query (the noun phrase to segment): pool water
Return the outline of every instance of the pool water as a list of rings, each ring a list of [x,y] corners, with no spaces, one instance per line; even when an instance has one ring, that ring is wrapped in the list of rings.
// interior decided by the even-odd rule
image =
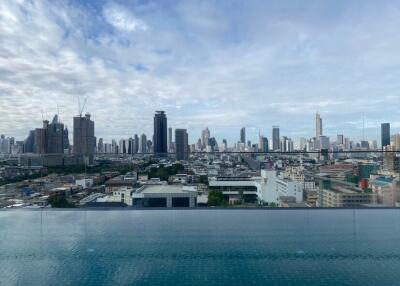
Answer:
[[[222,210],[191,210],[24,210],[0,211],[0,285],[246,285],[400,285],[400,209],[322,210]]]

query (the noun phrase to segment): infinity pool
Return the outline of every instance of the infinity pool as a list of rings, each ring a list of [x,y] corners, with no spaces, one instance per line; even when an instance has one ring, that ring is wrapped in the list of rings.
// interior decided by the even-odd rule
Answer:
[[[400,210],[315,210],[308,210],[90,210],[46,210],[28,211],[22,210],[0,211],[0,285],[246,285],[400,285]]]

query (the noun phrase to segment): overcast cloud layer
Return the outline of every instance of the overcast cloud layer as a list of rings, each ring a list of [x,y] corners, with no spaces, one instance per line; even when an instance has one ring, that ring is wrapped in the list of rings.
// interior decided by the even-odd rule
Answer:
[[[254,141],[259,130],[270,138],[271,125],[280,125],[282,134],[293,138],[314,136],[314,113],[319,110],[324,120],[324,134],[332,136],[341,133],[360,140],[362,132],[362,114],[365,113],[366,139],[378,139],[381,122],[391,122],[393,131],[400,131],[400,1],[281,1],[204,1],[200,0],[192,1],[91,1],[1,0],[0,5],[0,132],[21,139],[27,136],[28,130],[41,125],[42,112],[48,120],[59,110],[62,121],[72,129],[72,117],[78,113],[78,96],[89,98],[85,111],[90,112],[96,123],[96,135],[105,139],[129,137],[135,133],[152,135],[152,117],[155,110],[166,110],[170,127],[188,128],[191,141],[200,136],[200,130],[208,126],[219,141],[226,137],[230,143],[238,140],[240,127],[246,126]]]

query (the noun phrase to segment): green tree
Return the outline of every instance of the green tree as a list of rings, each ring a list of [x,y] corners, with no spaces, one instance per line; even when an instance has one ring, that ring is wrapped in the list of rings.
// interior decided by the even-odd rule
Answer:
[[[217,191],[213,190],[209,192],[208,197],[208,205],[211,206],[224,206],[228,205],[228,203],[225,197],[222,193],[221,191]]]
[[[49,197],[48,202],[53,208],[73,208],[76,206],[72,203],[68,202],[66,198],[63,196],[53,195]]]
[[[206,175],[200,175],[198,180],[199,182],[199,183],[208,185],[208,176]]]
[[[159,178],[162,180],[168,180],[169,176],[174,175],[184,170],[184,166],[181,164],[174,164],[171,166],[165,167],[161,165],[159,168],[155,167],[151,168],[148,175],[149,175],[149,178]]]

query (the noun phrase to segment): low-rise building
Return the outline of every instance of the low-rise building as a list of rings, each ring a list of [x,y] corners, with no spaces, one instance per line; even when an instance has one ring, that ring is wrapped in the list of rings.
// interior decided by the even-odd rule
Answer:
[[[363,205],[374,204],[376,201],[375,193],[374,195],[371,191],[370,193],[363,192],[361,189],[357,190],[343,186],[334,186],[329,189],[327,188],[322,188],[320,191],[320,197],[318,203],[320,207],[329,207],[352,208],[359,207]]]
[[[373,176],[369,182],[369,186],[375,195],[376,193],[377,203],[386,206],[395,206],[396,202],[400,202],[400,181],[392,177],[378,176]]]
[[[139,207],[165,207],[169,208],[174,207],[195,207],[197,203],[196,204],[197,192],[197,188],[194,186],[170,185],[165,184],[163,185],[146,185],[136,190],[132,193],[132,197],[133,205]]]
[[[228,196],[229,201],[233,200],[233,201],[242,196],[253,196],[255,200],[261,203],[274,204],[279,205],[279,197],[284,196],[284,197],[291,196],[295,197],[297,203],[303,202],[303,191],[304,185],[302,182],[296,181],[280,176],[276,170],[261,170],[261,176],[247,177],[213,177],[209,179],[209,185],[210,189],[219,190],[223,192],[223,194]]]

